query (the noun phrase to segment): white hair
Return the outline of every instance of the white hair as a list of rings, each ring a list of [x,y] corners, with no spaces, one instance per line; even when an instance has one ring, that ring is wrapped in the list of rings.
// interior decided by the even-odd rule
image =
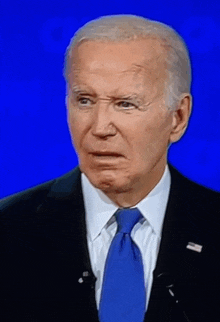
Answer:
[[[171,27],[159,22],[133,15],[116,15],[114,16],[104,16],[87,23],[76,32],[67,48],[65,57],[64,74],[67,81],[68,81],[71,68],[71,59],[73,55],[73,48],[83,42],[89,40],[105,42],[125,42],[136,39],[155,38],[161,40],[161,44],[165,47],[167,54],[165,60],[167,67],[167,78],[165,82],[166,98],[166,104],[169,109],[175,109],[176,108],[182,93],[190,93],[191,79],[191,69],[190,60],[187,48],[181,36],[173,29]]]

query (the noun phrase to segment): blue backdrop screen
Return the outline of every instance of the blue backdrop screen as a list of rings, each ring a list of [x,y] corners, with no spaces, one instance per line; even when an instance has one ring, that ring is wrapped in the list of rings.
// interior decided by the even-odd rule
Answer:
[[[77,163],[77,157],[72,146],[66,122],[65,91],[65,83],[62,75],[64,52],[74,32],[87,21],[108,14],[137,14],[166,23],[176,29],[185,40],[188,45],[192,62],[193,74],[192,92],[194,100],[193,111],[188,130],[181,141],[171,146],[169,153],[169,160],[175,166],[186,176],[199,183],[216,190],[220,191],[220,168],[219,164],[220,152],[220,112],[219,103],[220,83],[219,79],[220,71],[220,27],[219,2],[206,0],[164,1],[160,0],[148,1],[98,1],[24,0],[16,1],[9,0],[0,2],[0,147],[0,197],[14,193],[58,176],[72,169]]]

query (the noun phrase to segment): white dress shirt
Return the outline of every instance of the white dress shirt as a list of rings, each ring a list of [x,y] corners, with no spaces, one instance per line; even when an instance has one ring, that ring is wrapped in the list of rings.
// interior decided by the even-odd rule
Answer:
[[[86,216],[87,238],[90,258],[93,272],[97,279],[95,290],[97,307],[99,307],[103,276],[106,258],[112,240],[117,230],[117,223],[114,214],[119,207],[112,201],[100,190],[94,187],[90,182],[83,173],[81,177]],[[168,166],[166,166],[164,173],[160,181],[148,195],[135,206],[139,209],[144,217],[134,227],[130,235],[141,251],[143,261],[145,280],[145,284],[147,293],[146,308],[149,301],[153,278],[153,271],[155,267],[161,238],[162,226],[169,194],[171,178]]]

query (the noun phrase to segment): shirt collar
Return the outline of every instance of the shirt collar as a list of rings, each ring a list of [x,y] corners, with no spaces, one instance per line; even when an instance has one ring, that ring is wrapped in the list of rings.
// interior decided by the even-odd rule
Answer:
[[[92,241],[97,237],[119,207],[100,190],[94,187],[90,182],[83,172],[81,176],[82,185],[82,189],[85,207],[86,217],[87,230],[89,237]],[[151,226],[155,233],[160,237],[167,203],[169,194],[171,178],[168,166],[166,166],[164,173],[161,179],[151,192],[135,206],[140,210],[143,216],[148,222]]]
[[[93,186],[83,172],[81,176],[82,185],[82,189],[84,201],[86,215],[86,219],[87,231],[92,241],[98,236],[102,229],[107,223],[119,207],[101,191]]]
[[[148,222],[151,226],[154,231],[158,236],[158,237],[162,237],[161,236],[162,227],[169,195],[171,180],[170,172],[169,171],[168,166],[166,166],[164,173],[161,179],[151,192],[143,199],[139,202],[136,206],[141,212],[143,216]]]

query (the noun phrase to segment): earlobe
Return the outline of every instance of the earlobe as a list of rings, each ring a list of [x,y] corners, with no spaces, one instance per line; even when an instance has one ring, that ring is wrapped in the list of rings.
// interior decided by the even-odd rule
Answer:
[[[181,138],[185,131],[188,125],[189,118],[191,113],[192,99],[191,95],[188,93],[184,93],[183,95],[182,93],[177,109],[173,112],[172,131],[171,131],[169,143],[172,143],[176,142]]]

